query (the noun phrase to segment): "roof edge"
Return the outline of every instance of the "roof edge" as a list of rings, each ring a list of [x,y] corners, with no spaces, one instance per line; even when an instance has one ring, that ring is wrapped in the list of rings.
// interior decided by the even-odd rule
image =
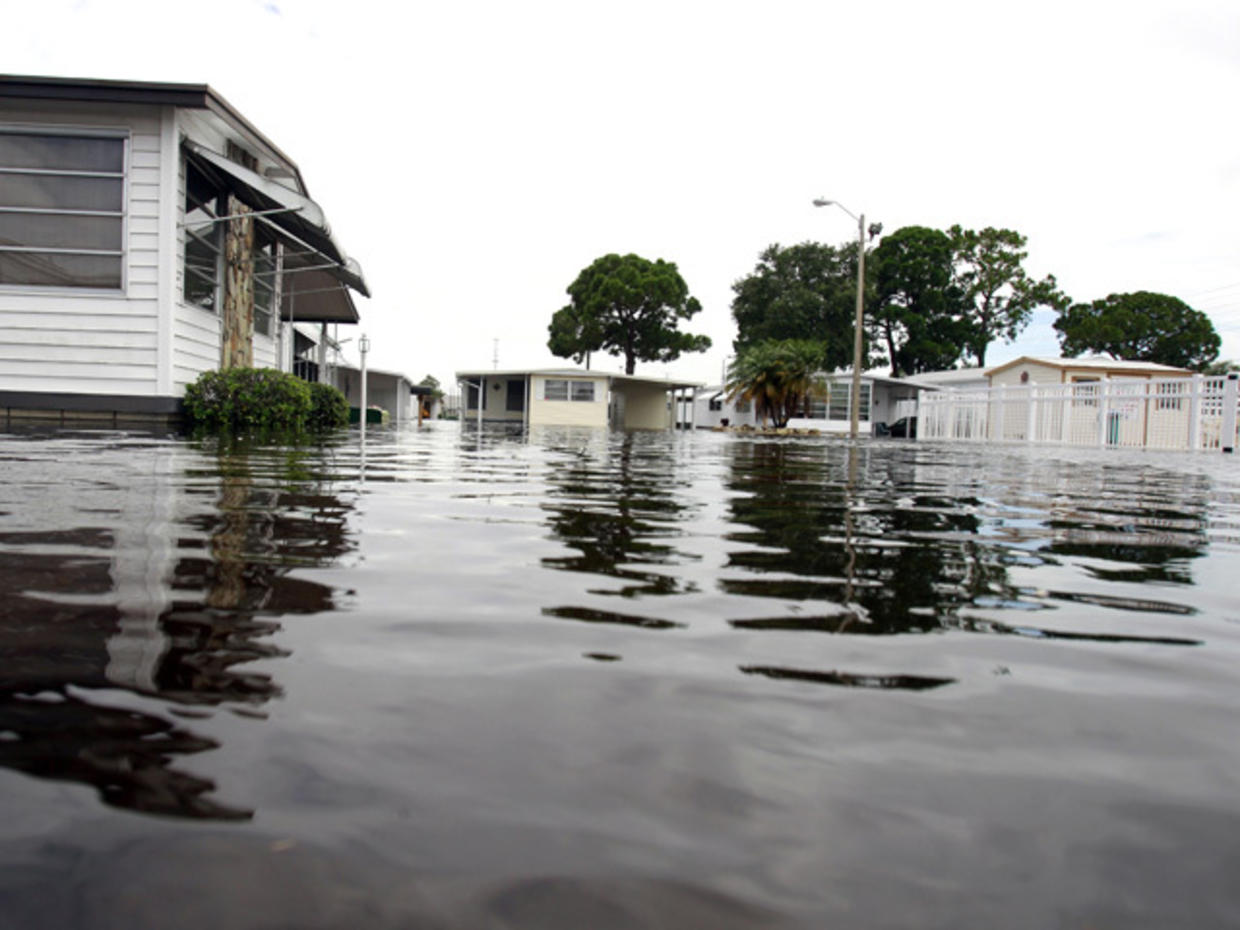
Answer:
[[[77,101],[178,107],[189,109],[206,109],[239,126],[254,136],[295,171],[302,190],[307,190],[299,168],[294,161],[221,95],[207,84],[203,84],[0,74],[0,98]]]

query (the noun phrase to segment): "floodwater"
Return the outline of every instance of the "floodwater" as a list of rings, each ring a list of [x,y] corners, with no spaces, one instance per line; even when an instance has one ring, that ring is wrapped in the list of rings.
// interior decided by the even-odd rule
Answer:
[[[490,432],[441,423],[304,447],[222,444],[130,433],[12,432],[0,435],[0,928],[720,928],[1208,928],[1240,925],[1240,460],[1218,456],[733,436],[712,433]]]

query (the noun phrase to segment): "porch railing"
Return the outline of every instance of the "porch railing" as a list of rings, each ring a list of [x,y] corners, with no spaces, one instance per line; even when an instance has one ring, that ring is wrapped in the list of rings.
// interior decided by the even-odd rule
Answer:
[[[1046,385],[998,386],[978,391],[923,392],[918,405],[918,439],[1009,442],[1108,447],[1231,452],[1239,445],[1240,380],[1235,373],[1224,376],[1201,376],[1147,380],[1105,380]]]

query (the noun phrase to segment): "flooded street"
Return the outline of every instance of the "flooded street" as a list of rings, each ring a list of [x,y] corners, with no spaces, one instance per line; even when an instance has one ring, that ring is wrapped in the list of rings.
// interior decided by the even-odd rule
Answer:
[[[1240,464],[1235,457],[811,438],[762,439],[712,433],[499,432],[442,422],[301,447],[215,443],[120,432],[31,431],[0,434],[0,928],[365,928],[1222,927],[1240,922],[1240,585]]]

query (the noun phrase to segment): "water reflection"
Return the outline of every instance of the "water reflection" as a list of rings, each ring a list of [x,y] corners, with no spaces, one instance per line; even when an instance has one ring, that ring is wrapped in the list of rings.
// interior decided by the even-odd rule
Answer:
[[[177,768],[180,761],[219,745],[171,718],[202,716],[177,707],[220,706],[250,715],[283,691],[271,673],[246,667],[288,655],[271,640],[281,627],[273,617],[333,609],[335,591],[290,574],[298,566],[328,565],[351,548],[347,506],[332,491],[330,482],[307,468],[310,450],[198,446],[122,438],[111,444],[95,441],[74,449],[71,463],[47,463],[56,476],[47,484],[8,484],[0,501],[7,529],[0,543],[0,765],[47,778],[91,784],[107,804],[162,815],[217,819],[247,819],[253,812],[213,799],[215,784]],[[43,445],[11,440],[0,463],[38,461]],[[173,704],[165,715],[147,703],[118,707],[115,688]],[[112,692],[105,702],[93,694]]]
[[[1194,477],[1172,481],[1189,486],[1159,492],[1166,504],[1151,514],[1143,505],[1150,488],[1126,488],[1126,473],[1102,469],[1096,473],[1056,469],[1018,474],[1019,487],[1002,504],[990,497],[1011,475],[987,474],[960,481],[959,470],[937,463],[919,450],[873,458],[873,446],[737,443],[732,450],[730,489],[738,493],[729,504],[735,522],[747,528],[730,533],[729,574],[719,582],[727,593],[816,606],[811,609],[729,621],[737,629],[889,635],[954,630],[1113,642],[1145,641],[1169,645],[1194,645],[1195,639],[1171,636],[1138,637],[986,622],[975,615],[976,610],[1048,610],[1062,603],[1086,604],[1120,611],[1185,616],[1195,611],[1178,603],[1147,597],[1033,588],[1013,581],[1012,570],[1055,563],[1059,557],[1087,558],[1086,571],[1098,579],[1192,583],[1185,561],[1202,555],[1206,546],[1207,506]],[[951,474],[954,487],[940,477]]]
[[[628,582],[618,588],[594,589],[590,593],[626,596],[682,594],[696,589],[676,576],[674,568],[684,557],[670,541],[679,535],[678,523],[692,515],[687,504],[677,496],[675,461],[662,450],[643,444],[639,433],[617,434],[613,443],[602,447],[552,446],[557,459],[548,476],[549,484],[545,506],[552,534],[579,554],[542,559],[547,568],[613,577]],[[660,566],[662,570],[633,566]]]

